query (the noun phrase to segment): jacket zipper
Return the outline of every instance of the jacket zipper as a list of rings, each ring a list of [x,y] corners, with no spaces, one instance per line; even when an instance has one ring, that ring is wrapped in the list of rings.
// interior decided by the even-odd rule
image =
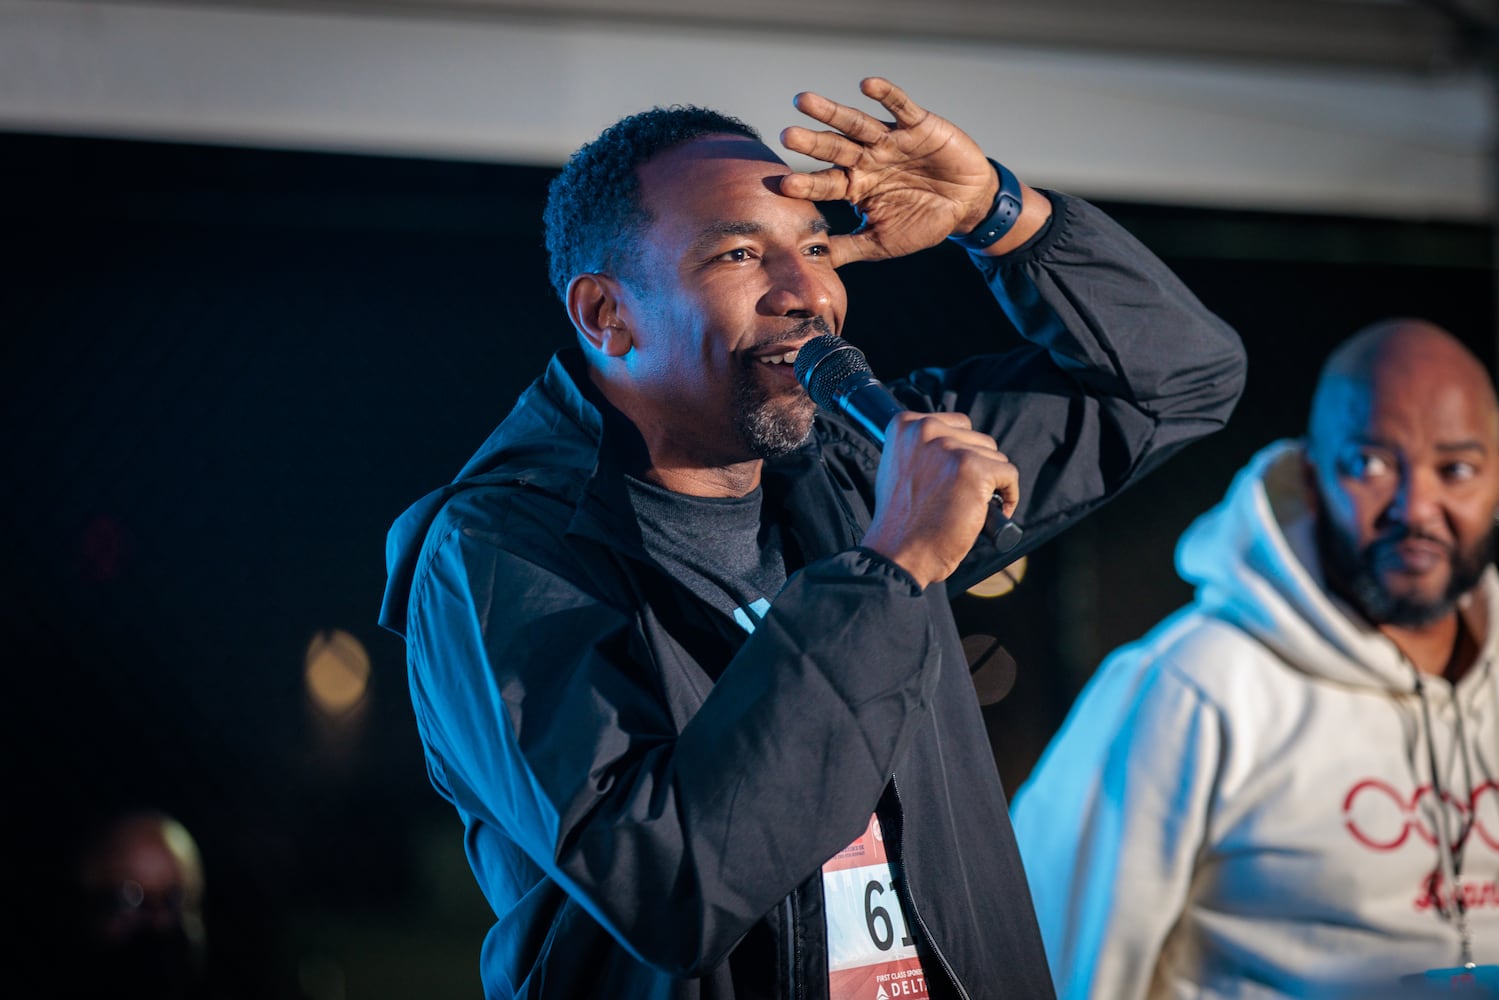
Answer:
[[[782,900],[783,918],[783,953],[788,956],[787,981],[790,994],[795,1000],[805,1000],[806,992],[806,985],[801,974],[802,961],[796,903],[798,890],[794,890]]]
[[[896,843],[896,854],[900,869],[901,896],[909,910],[909,917],[916,925],[938,962],[941,969],[961,1000],[970,1000],[969,994],[959,981],[917,908],[909,883],[909,874],[904,851],[905,838],[904,813],[895,776],[892,771],[891,785],[900,819],[900,835]]]

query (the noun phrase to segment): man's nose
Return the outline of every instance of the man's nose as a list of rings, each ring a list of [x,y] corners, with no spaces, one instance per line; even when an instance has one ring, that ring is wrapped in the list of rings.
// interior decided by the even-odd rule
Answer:
[[[798,254],[785,256],[771,268],[773,284],[766,297],[766,306],[772,315],[799,316],[827,315],[831,311],[838,279],[827,264]]]
[[[1414,528],[1435,523],[1441,516],[1441,484],[1439,478],[1431,471],[1417,468],[1408,470],[1403,474],[1390,508],[1391,517]]]

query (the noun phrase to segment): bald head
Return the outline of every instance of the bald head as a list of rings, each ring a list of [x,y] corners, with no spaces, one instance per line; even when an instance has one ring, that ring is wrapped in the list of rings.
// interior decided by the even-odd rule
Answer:
[[[1424,394],[1430,401],[1446,401],[1472,409],[1478,427],[1493,442],[1499,442],[1499,409],[1492,381],[1479,359],[1451,334],[1428,321],[1402,318],[1385,320],[1366,327],[1337,347],[1324,363],[1313,399],[1308,430],[1309,447],[1316,460],[1353,411],[1366,412],[1377,400],[1391,395]]]
[[[1307,442],[1309,496],[1317,513],[1319,553],[1329,585],[1379,626],[1422,627],[1449,620],[1458,599],[1475,585],[1492,558],[1496,509],[1499,505],[1499,408],[1490,376],[1478,359],[1451,334],[1423,320],[1393,319],[1367,327],[1336,349],[1325,364],[1313,399]]]

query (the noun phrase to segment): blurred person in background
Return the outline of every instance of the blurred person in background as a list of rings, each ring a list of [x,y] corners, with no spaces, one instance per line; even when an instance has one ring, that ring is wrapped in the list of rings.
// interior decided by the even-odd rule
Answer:
[[[206,997],[206,941],[203,917],[204,871],[197,843],[181,822],[156,810],[133,810],[110,818],[85,835],[71,860],[62,940],[68,949],[54,958],[57,981],[64,984],[60,995],[72,997],[146,997],[174,1000]]]
[[[1271,443],[1239,474],[1224,500],[1190,527],[1177,546],[1177,569],[1196,589],[1195,602],[1105,660],[1013,803],[1014,823],[1058,991],[1065,1000],[1366,998],[1467,990],[1493,996],[1499,952],[1499,679],[1495,673],[1499,584],[1492,564],[1499,504],[1499,408],[1489,372],[1455,337],[1423,320],[1394,319],[1369,326],[1333,351],[1320,375],[1304,440]]]

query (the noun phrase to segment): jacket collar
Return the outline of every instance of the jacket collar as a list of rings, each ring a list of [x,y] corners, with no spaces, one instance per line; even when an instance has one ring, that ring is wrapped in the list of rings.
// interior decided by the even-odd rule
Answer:
[[[605,398],[589,378],[581,351],[571,348],[556,355],[541,382],[547,396],[567,422],[594,443],[587,478],[574,510],[568,531],[637,557],[645,556],[638,529],[627,495],[624,477],[647,467],[649,458],[643,438],[633,424]],[[796,547],[795,564],[850,546],[862,532],[855,517],[824,474],[820,439],[826,430],[819,419],[817,428],[801,448],[787,456],[764,462],[762,481],[767,509],[786,512],[785,524]]]
[[[592,384],[581,349],[568,347],[554,355],[543,375],[526,390],[511,411],[449,485],[433,491],[413,505],[394,524],[387,538],[387,588],[380,620],[385,627],[404,634],[407,602],[427,533],[449,499],[466,489],[503,486],[534,490],[573,505],[567,532],[639,560],[647,559],[626,490],[625,475],[646,467],[645,443],[636,428]],[[762,476],[768,509],[783,512],[789,569],[856,544],[864,529],[850,505],[855,486],[830,469],[823,448],[824,442],[840,454],[858,452],[866,463],[878,462],[870,444],[849,439],[849,432],[819,415],[813,435],[801,449],[782,459],[767,462]]]

